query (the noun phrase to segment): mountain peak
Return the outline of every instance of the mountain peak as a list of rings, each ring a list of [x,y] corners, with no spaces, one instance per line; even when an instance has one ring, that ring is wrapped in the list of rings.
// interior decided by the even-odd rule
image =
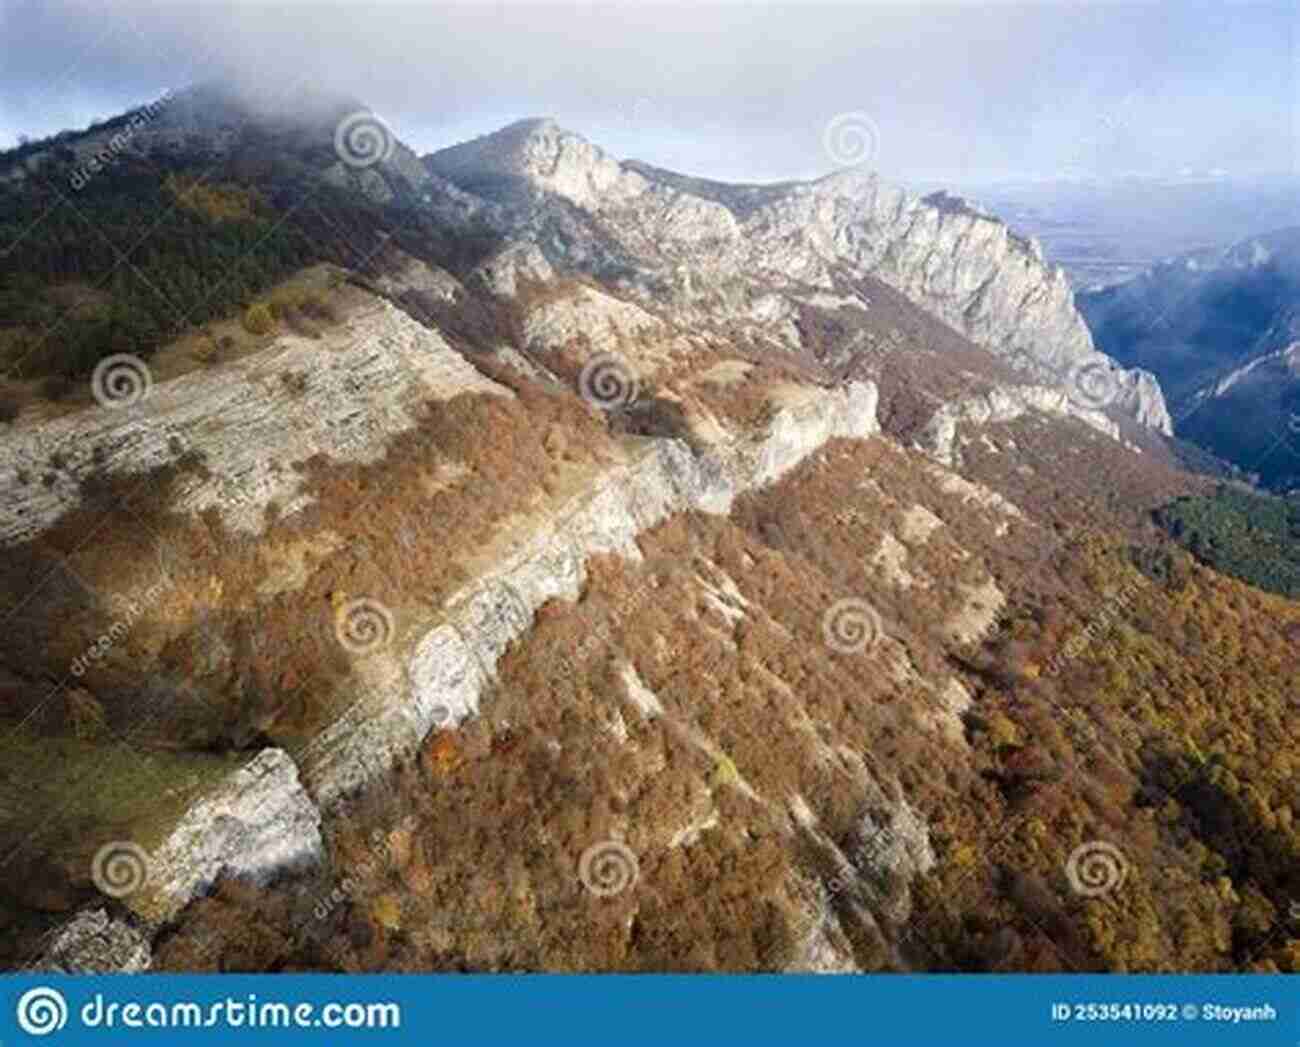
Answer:
[[[497,131],[425,156],[426,168],[469,191],[492,198],[513,198],[548,193],[564,197],[581,207],[592,207],[613,190],[643,187],[641,176],[625,171],[618,161],[577,133],[565,129],[549,116],[519,120]]]

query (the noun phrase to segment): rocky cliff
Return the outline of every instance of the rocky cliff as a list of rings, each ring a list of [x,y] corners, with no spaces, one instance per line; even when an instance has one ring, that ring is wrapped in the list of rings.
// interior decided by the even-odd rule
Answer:
[[[0,658],[0,881],[4,957],[56,969],[822,970],[1152,968],[1167,954],[1213,970],[1240,962],[1230,926],[1249,905],[1251,928],[1281,887],[1234,871],[1241,893],[1202,875],[1212,858],[1169,842],[1205,828],[1157,798],[1194,734],[1197,756],[1225,740],[1234,774],[1250,777],[1254,750],[1287,752],[1285,694],[1243,673],[1282,664],[1277,636],[1296,615],[1233,590],[1233,613],[1188,621],[1222,583],[1144,545],[1150,508],[1192,481],[1169,468],[1158,434],[1167,428],[1158,388],[1098,355],[1034,243],[942,194],[924,201],[857,171],[811,183],[745,188],[624,164],[548,121],[527,121],[419,162],[343,101],[286,128],[234,106],[232,124],[202,156],[218,164],[226,200],[251,179],[273,208],[319,191],[329,223],[320,257],[284,284],[256,284],[265,312],[211,320],[143,359],[115,359],[57,402],[30,403],[0,426],[0,590],[8,643]],[[1125,894],[1101,904],[1079,887],[1079,853],[1100,842],[1131,853]],[[1179,646],[1229,644],[1253,656],[1217,666],[1212,689]],[[226,122],[200,104],[174,118],[201,138]],[[1284,794],[1270,790],[1270,825],[1289,825]],[[1224,711],[1221,689],[1252,696],[1248,712]],[[1204,921],[1219,930],[1194,941],[1183,930]]]
[[[157,674],[161,688],[151,700],[177,703],[179,689],[198,687],[200,703],[221,704],[223,691],[241,674],[237,620],[224,617],[232,564],[208,553],[181,565],[181,532],[201,525],[258,537],[264,571],[252,601],[266,611],[348,544],[327,525],[297,461],[383,463],[394,439],[418,426],[421,407],[452,397],[515,397],[508,388],[484,378],[439,338],[387,303],[354,291],[347,319],[322,340],[288,336],[246,361],[190,375],[151,389],[136,387],[129,405],[111,403],[26,429],[5,446],[9,470],[22,471],[21,462],[58,459],[58,482],[21,485],[6,492],[3,539],[10,548],[44,540],[68,517],[97,511],[88,489],[154,483],[159,469],[182,460],[203,463],[187,482],[170,487],[153,510],[155,548],[128,557],[126,576],[153,582],[135,589],[155,600],[119,634],[109,604],[93,599],[78,606],[61,636],[39,628],[53,648],[47,660],[57,674],[61,650],[102,626],[114,641],[76,676],[109,708],[112,721],[133,731],[159,713],[139,704],[137,679]],[[319,824],[344,800],[384,779],[398,762],[412,757],[431,730],[452,729],[476,714],[501,657],[547,600],[575,600],[593,555],[638,556],[637,537],[671,515],[694,511],[726,515],[739,495],[774,482],[832,439],[863,439],[877,432],[874,387],[857,383],[838,390],[786,389],[759,431],[718,430],[703,456],[679,440],[651,440],[620,453],[618,464],[588,473],[569,500],[516,519],[494,557],[479,556],[476,576],[422,614],[406,613],[396,625],[385,607],[347,605],[340,629],[366,631],[371,613],[380,617],[383,649],[358,661],[331,684],[335,696],[317,695],[334,712],[287,750],[267,748],[254,761],[195,791],[148,855],[148,886],[132,894],[129,917],[88,910],[55,933],[41,962],[62,969],[140,969],[149,965],[149,941],[222,876],[256,884],[319,868],[323,859]],[[176,676],[169,645],[201,628],[208,674],[186,682]],[[433,274],[409,267],[391,278],[399,284],[437,284]],[[98,585],[106,583],[94,555],[79,557],[79,568]],[[395,581],[404,604],[428,597]],[[106,537],[121,524],[108,517],[99,524]],[[130,681],[112,670],[128,656]]]
[[[864,171],[846,171],[814,182],[768,187],[733,186],[688,178],[638,163],[620,164],[587,141],[547,120],[530,120],[424,158],[428,169],[470,191],[510,204],[507,234],[537,246],[557,268],[623,270],[619,282],[646,300],[669,300],[674,310],[709,321],[740,323],[797,348],[800,341],[790,322],[799,304],[825,309],[862,307],[850,285],[864,277],[878,278],[977,343],[1005,359],[1027,361],[1086,409],[1115,408],[1144,425],[1169,434],[1170,420],[1157,381],[1146,371],[1123,371],[1096,350],[1063,271],[1046,265],[1039,247],[958,198],[939,193],[920,199]]]

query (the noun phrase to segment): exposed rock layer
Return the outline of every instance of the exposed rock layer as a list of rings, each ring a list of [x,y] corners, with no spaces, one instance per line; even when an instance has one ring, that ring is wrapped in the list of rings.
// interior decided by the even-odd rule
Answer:
[[[867,172],[852,169],[817,181],[762,188],[728,185],[687,178],[642,164],[621,165],[581,137],[544,120],[533,120],[426,157],[428,169],[469,189],[510,202],[515,211],[504,227],[508,236],[536,243],[558,267],[582,269],[631,263],[641,273],[626,286],[652,300],[668,293],[677,309],[693,307],[716,319],[781,320],[789,308],[753,309],[764,288],[788,294],[810,286],[825,294],[841,289],[846,278],[875,276],[996,355],[1033,360],[1067,389],[1083,366],[1111,368],[1110,361],[1096,350],[1062,269],[1046,265],[1039,249],[992,216],[948,199],[917,198]],[[1171,423],[1158,384],[1148,372],[1116,370],[1109,400],[1140,423],[1169,434]],[[567,210],[547,203],[556,197],[581,210],[587,227]]]

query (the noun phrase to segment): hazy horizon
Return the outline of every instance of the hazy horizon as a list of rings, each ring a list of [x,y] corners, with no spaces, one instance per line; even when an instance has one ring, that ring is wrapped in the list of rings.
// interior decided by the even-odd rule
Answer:
[[[267,73],[358,96],[422,154],[488,132],[521,118],[547,115],[622,158],[633,158],[708,177],[754,182],[817,177],[838,166],[825,141],[836,118],[849,125],[844,148],[889,178],[974,183],[1002,178],[1223,171],[1227,177],[1299,171],[1296,10],[1264,3],[1219,8],[1140,4],[780,4],[644,5],[464,4],[434,9],[399,4],[223,2],[158,10],[134,0],[114,4],[110,14],[82,0],[0,0],[0,37],[5,43],[0,118],[0,148],[86,125],[192,83],[217,77],[257,84]]]

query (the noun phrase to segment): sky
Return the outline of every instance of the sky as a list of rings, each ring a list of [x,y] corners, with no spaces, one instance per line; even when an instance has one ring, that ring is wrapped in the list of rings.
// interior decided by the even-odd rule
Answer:
[[[708,177],[749,182],[815,177],[849,162],[864,162],[896,181],[972,183],[1006,177],[1224,170],[1233,175],[1300,172],[1300,3],[1094,3],[765,3],[479,3],[177,0],[0,0],[0,148],[107,117],[197,81],[223,76],[254,83],[291,76],[363,99],[415,150],[426,153],[530,116],[550,116],[614,154]]]

